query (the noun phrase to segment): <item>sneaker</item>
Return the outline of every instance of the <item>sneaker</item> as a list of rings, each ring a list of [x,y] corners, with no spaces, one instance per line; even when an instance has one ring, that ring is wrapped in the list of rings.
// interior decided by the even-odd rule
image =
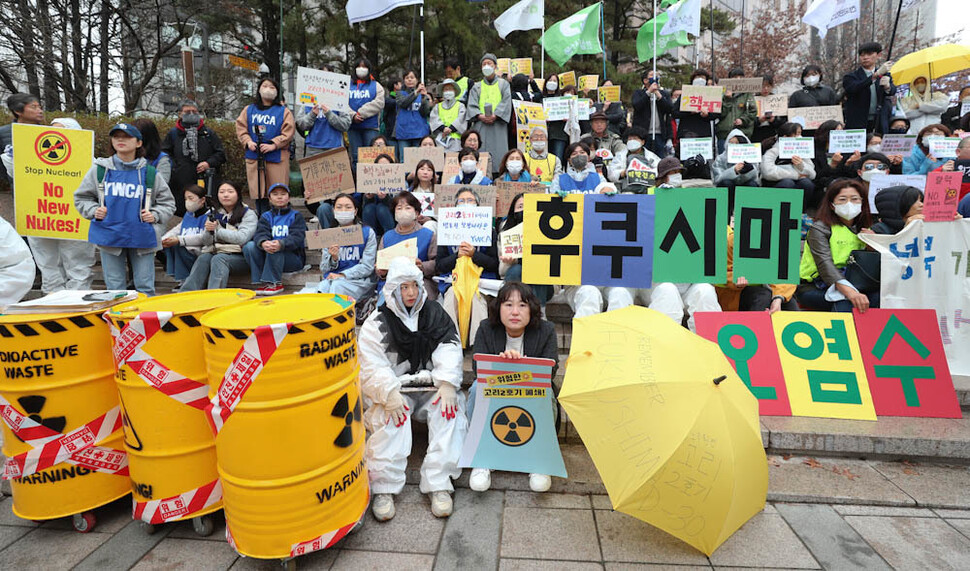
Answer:
[[[543,474],[529,474],[530,489],[534,492],[541,493],[549,490],[551,486],[551,477]]]
[[[376,494],[373,499],[371,507],[373,515],[377,521],[387,521],[393,518],[395,514],[395,508],[393,494]]]
[[[487,491],[490,487],[490,470],[486,468],[472,468],[468,486],[474,491],[481,492]]]
[[[256,290],[256,296],[271,296],[283,293],[284,287],[280,282],[275,284],[268,284],[261,287]]]
[[[450,516],[453,510],[453,503],[451,495],[448,491],[436,491],[431,493],[432,514],[436,517],[442,518]]]

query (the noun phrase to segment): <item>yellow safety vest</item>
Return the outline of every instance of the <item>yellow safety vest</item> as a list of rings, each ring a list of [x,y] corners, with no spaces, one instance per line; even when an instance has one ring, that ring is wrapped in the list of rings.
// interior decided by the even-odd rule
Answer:
[[[866,248],[865,245],[852,230],[842,224],[832,226],[832,233],[829,241],[833,261],[836,267],[841,269],[845,266],[852,251]],[[805,245],[800,263],[799,272],[801,280],[811,281],[818,277],[817,264],[809,246]]]
[[[529,153],[525,153],[525,158],[529,171],[533,179],[542,182],[551,182],[554,176],[555,162],[555,158],[551,155],[547,154],[545,159],[533,158]]]
[[[457,97],[467,96],[468,90],[468,77],[462,77],[455,81],[461,90]]]
[[[492,106],[492,112],[494,115],[502,100],[502,95],[499,81],[496,81],[494,84],[490,85],[483,80],[480,84],[481,88],[479,102],[479,110],[484,115],[485,105],[490,103]]]
[[[437,106],[438,116],[442,123],[447,127],[449,127],[455,123],[458,119],[460,111],[460,106],[461,104],[456,101],[451,109],[446,109],[443,103],[439,103]],[[451,138],[460,139],[461,133],[453,132],[448,136]]]

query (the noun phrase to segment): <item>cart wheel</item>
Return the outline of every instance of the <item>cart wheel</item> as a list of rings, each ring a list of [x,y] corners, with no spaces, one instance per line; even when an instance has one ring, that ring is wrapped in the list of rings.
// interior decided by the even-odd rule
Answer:
[[[295,558],[285,558],[280,560],[280,567],[286,571],[296,571],[297,567]]]
[[[138,521],[138,527],[147,535],[152,535],[159,529],[153,524],[147,523],[143,521]]]
[[[204,516],[200,516],[192,519],[193,528],[196,534],[202,537],[209,537],[214,531],[215,524],[213,518],[210,516],[206,515]]]
[[[73,528],[80,533],[89,533],[95,528],[97,521],[93,511],[89,511],[79,514],[74,514],[72,517]]]

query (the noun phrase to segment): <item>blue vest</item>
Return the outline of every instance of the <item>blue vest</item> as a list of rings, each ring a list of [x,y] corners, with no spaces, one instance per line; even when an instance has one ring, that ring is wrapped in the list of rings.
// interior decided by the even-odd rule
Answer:
[[[306,146],[321,149],[331,149],[343,146],[343,134],[332,127],[327,119],[326,113],[316,118],[316,119],[306,139]],[[333,113],[340,114],[334,110]]]
[[[247,126],[249,135],[254,142],[271,143],[273,138],[281,135],[286,109],[283,105],[274,105],[264,110],[260,110],[256,105],[250,104],[247,108]],[[278,149],[264,155],[265,162],[280,163],[282,150]],[[259,158],[258,152],[247,148],[244,158],[254,160]],[[260,136],[256,132],[256,125],[265,126],[265,131]]]
[[[363,256],[367,242],[373,232],[371,228],[362,224],[362,230],[364,238],[364,242],[353,246],[343,246],[339,247],[338,264],[334,273],[343,273],[350,268],[359,264]]]
[[[349,93],[349,106],[356,112],[365,104],[376,99],[377,93],[376,81],[369,81],[365,83],[358,83],[352,84]],[[379,119],[377,114],[373,116],[365,119],[359,123],[352,123],[351,129],[359,130],[370,129],[377,129],[379,125]]]
[[[146,167],[135,170],[124,170],[106,169],[104,181],[104,205],[108,212],[103,220],[91,220],[88,239],[91,243],[108,247],[143,249],[156,248],[158,244],[153,225],[141,221],[141,211],[145,205],[145,189]]]
[[[153,160],[148,162],[150,163],[149,164],[157,169],[159,163],[163,158],[168,157],[167,153],[163,152],[165,151],[160,151],[158,156]]]
[[[427,120],[420,112],[423,95],[418,95],[409,109],[398,108],[395,126],[395,137],[399,140],[405,140],[422,138],[430,133],[430,128]]]
[[[598,174],[594,172],[588,174],[586,178],[581,182],[576,181],[566,173],[559,174],[559,181],[560,189],[572,193],[592,193],[600,183],[600,178]]]
[[[271,229],[271,235],[274,240],[278,239],[281,240],[289,236],[289,229],[295,219],[297,212],[292,208],[288,208],[286,213],[280,214],[278,210],[272,209],[263,213],[261,217],[265,219],[269,222]]]
[[[180,230],[180,236],[198,235],[204,232],[204,226],[207,220],[208,209],[201,210],[201,213],[197,215],[196,213],[186,212],[182,219]]]

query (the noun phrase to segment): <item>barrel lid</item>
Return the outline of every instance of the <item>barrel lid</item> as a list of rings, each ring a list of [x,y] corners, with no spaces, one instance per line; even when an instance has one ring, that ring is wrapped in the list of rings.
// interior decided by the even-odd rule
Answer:
[[[254,329],[259,326],[283,323],[301,324],[314,322],[343,313],[352,306],[353,301],[347,297],[330,294],[292,294],[277,297],[256,299],[209,312],[202,317],[201,322],[204,327],[219,329]]]
[[[160,312],[172,312],[174,316],[208,311],[252,299],[255,294],[252,290],[236,289],[215,289],[171,294],[136,300],[111,308],[110,315],[114,318],[124,320],[134,319],[140,313],[149,311]]]
[[[101,308],[82,311],[72,312],[46,313],[22,313],[0,314],[0,324],[15,324],[39,322],[54,321],[58,320],[76,318],[84,316],[94,316],[96,320],[100,321],[103,314],[107,311],[111,311],[112,308],[99,307]],[[146,296],[139,292],[137,299],[114,307],[118,307],[129,304],[136,304],[146,300]]]

